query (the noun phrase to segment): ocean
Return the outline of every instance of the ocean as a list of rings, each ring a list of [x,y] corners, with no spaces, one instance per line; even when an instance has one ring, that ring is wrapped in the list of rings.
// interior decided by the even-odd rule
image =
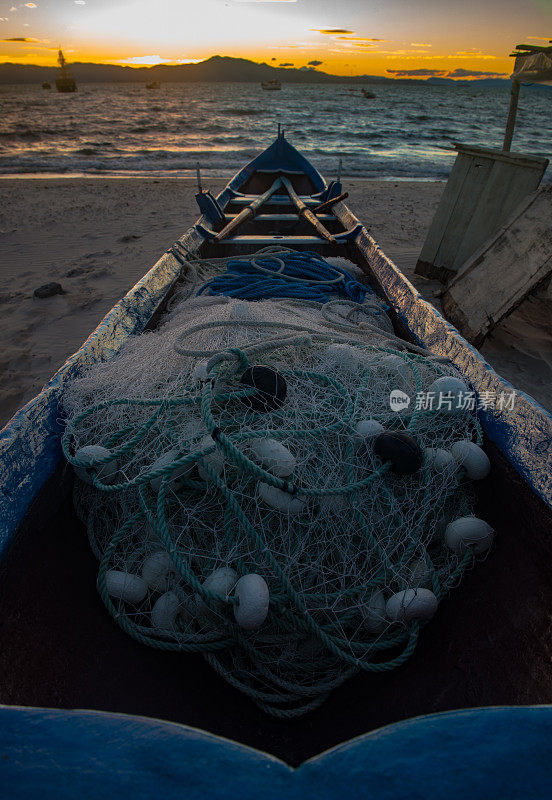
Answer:
[[[454,142],[497,148],[501,146],[509,103],[509,87],[405,85],[371,85],[377,99],[364,99],[358,86],[294,84],[284,85],[281,92],[265,92],[256,84],[163,84],[159,90],[147,90],[143,84],[81,84],[76,95],[65,95],[33,85],[0,86],[0,175],[193,176],[198,161],[205,175],[228,177],[272,141],[281,122],[290,141],[327,176],[334,176],[341,157],[344,177],[391,179],[446,179],[455,158]],[[551,149],[552,92],[522,89],[513,150],[546,156]]]

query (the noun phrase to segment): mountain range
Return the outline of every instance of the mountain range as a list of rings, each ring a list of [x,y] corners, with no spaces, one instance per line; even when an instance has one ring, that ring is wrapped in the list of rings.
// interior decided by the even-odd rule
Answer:
[[[477,79],[468,81],[437,77],[424,79],[408,78],[391,78],[367,75],[355,76],[341,76],[329,74],[312,67],[277,67],[240,58],[226,57],[216,55],[196,64],[162,64],[144,67],[135,67],[119,65],[76,62],[70,65],[77,83],[142,82],[158,81],[163,82],[257,82],[277,79],[285,83],[312,83],[380,84],[391,83],[396,84],[463,85],[467,83],[480,85],[509,85],[510,81],[502,79]],[[31,84],[54,80],[57,72],[55,67],[8,63],[0,64],[0,84]]]

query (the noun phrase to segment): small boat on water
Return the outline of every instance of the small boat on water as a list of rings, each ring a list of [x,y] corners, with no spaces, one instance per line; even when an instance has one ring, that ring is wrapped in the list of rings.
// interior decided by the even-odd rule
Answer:
[[[72,93],[77,91],[77,85],[74,77],[68,68],[66,60],[61,49],[59,49],[58,54],[59,76],[55,80],[56,88],[58,92],[67,93]]]
[[[281,90],[282,86],[280,81],[276,79],[267,81],[261,83],[262,89],[266,91],[277,91]]]
[[[374,99],[376,98],[376,94],[371,91],[364,88],[361,89],[364,98],[367,99]]]
[[[406,279],[345,204],[340,180],[330,182],[279,133],[277,140],[235,175],[217,198],[202,189],[197,196],[202,216],[125,296],[37,396],[14,416],[0,434],[1,510],[0,617],[4,631],[0,660],[0,768],[6,797],[69,796],[133,791],[143,797],[188,798],[227,797],[229,790],[243,798],[343,797],[344,781],[351,797],[389,798],[389,776],[393,775],[393,798],[414,796],[461,799],[468,788],[474,797],[547,797],[547,751],[552,721],[552,682],[550,652],[552,482],[550,478],[551,415],[523,392],[499,410],[488,399],[513,390]],[[98,590],[114,619],[110,619],[95,589],[99,569],[86,540],[100,524],[112,538],[116,520],[95,495],[88,495],[96,505],[84,524],[71,500],[95,489],[73,474],[73,449],[67,450],[64,396],[90,370],[117,366],[126,349],[150,342],[150,361],[162,384],[173,378],[153,343],[160,330],[178,333],[182,358],[192,358],[180,335],[205,325],[211,330],[194,393],[158,404],[153,417],[143,416],[136,432],[119,425],[106,445],[129,457],[125,481],[143,455],[141,441],[169,414],[163,437],[177,441],[191,401],[209,422],[213,442],[202,449],[204,475],[223,491],[216,448],[231,456],[226,402],[238,402],[210,392],[228,365],[246,369],[246,357],[263,362],[266,338],[212,355],[216,325],[207,316],[215,309],[230,309],[222,328],[258,331],[279,324],[281,332],[268,343],[273,352],[323,349],[333,377],[302,369],[285,373],[292,402],[297,375],[317,400],[293,417],[307,419],[313,411],[331,415],[328,430],[345,431],[328,398],[343,398],[343,416],[355,413],[347,399],[351,384],[366,373],[362,396],[383,382],[380,365],[359,373],[358,352],[368,353],[375,330],[387,343],[378,354],[402,381],[401,360],[419,365],[413,373],[444,369],[484,403],[470,423],[483,433],[476,463],[489,462],[489,475],[469,485],[476,514],[497,532],[491,553],[440,604],[436,617],[422,630],[401,604],[378,613],[401,614],[395,658],[408,637],[404,659],[363,672],[364,653],[347,621],[353,613],[352,601],[336,596],[315,627],[296,633],[315,612],[301,608],[301,597],[265,596],[261,576],[248,574],[257,594],[241,590],[243,654],[254,652],[260,682],[249,696],[244,654],[229,674],[219,656],[236,629],[228,616],[225,636],[202,631],[192,617],[210,597],[202,583],[187,609],[195,647],[162,634],[152,650],[150,614],[162,628],[181,600],[165,591],[172,561],[158,551],[148,560],[149,577],[125,574],[115,538],[100,558],[120,566],[98,581]],[[279,514],[296,508],[298,520],[308,512],[299,487],[274,475],[290,475],[283,449],[273,437],[260,458],[274,470],[269,474],[241,454],[236,462],[273,483],[262,491],[277,533],[283,530]],[[268,412],[270,436],[282,436],[276,423],[286,397],[280,375],[246,378],[247,368],[237,385],[239,417],[259,421]],[[286,315],[303,304],[309,315],[324,309],[324,327],[291,325],[280,318],[262,323],[256,315],[259,273],[276,299],[283,283],[291,287]],[[277,673],[256,647],[256,624],[242,616],[261,612],[281,617],[295,643]],[[338,686],[315,687],[326,701],[299,719],[285,713],[301,692],[308,711],[310,674],[340,657],[356,675]],[[397,516],[404,487],[423,495],[433,482],[425,464],[419,477],[390,475],[380,502],[393,536],[409,534]],[[177,472],[196,497],[198,479],[175,456],[147,480],[159,478],[153,508],[160,511]],[[331,498],[312,523],[336,531],[348,510],[340,486],[329,483],[320,494]],[[167,516],[163,537],[177,524],[179,542],[191,525],[200,526],[205,543],[212,534],[208,492],[203,506],[181,526],[181,504]],[[245,519],[224,515],[215,542],[239,548]],[[131,610],[148,587],[154,585],[155,610]],[[357,298],[319,299],[335,285],[345,287]],[[262,642],[267,654],[274,648],[277,631],[271,622]],[[405,418],[415,436],[430,410]],[[433,509],[411,506],[412,529]],[[133,406],[124,396],[103,404],[99,411]],[[243,558],[271,549],[267,541],[245,547]],[[285,712],[267,717],[266,708],[279,694]],[[294,671],[308,652],[313,662],[300,681]],[[386,403],[382,411],[390,428],[402,420]],[[301,567],[306,583],[317,580],[307,557]],[[416,460],[411,439],[391,439]],[[454,563],[473,561],[474,539]],[[319,456],[307,449],[297,463],[306,466]],[[192,322],[179,327],[172,314],[187,313]],[[98,482],[111,455],[107,453],[92,480]],[[72,418],[73,432],[94,411]],[[150,536],[142,528],[127,539],[134,548],[139,536]],[[375,609],[368,605],[364,619],[370,629]],[[342,560],[332,556],[328,568],[338,572]],[[416,564],[417,582],[425,581],[424,565]],[[143,495],[146,505],[155,497],[147,486]],[[321,593],[310,597],[320,607],[326,600]],[[293,543],[299,552],[308,528]],[[199,656],[198,639],[212,668]],[[440,425],[455,423],[444,411]],[[363,302],[362,320],[351,322]],[[348,634],[350,651],[338,643]],[[214,619],[204,608],[207,630]],[[418,588],[417,600],[433,593]],[[443,476],[454,461],[443,460]]]
[[[48,81],[44,81],[42,84],[42,89],[46,90],[50,90],[51,89],[51,85]]]
[[[146,84],[146,88],[151,90],[154,89],[159,89],[160,87],[160,82],[157,80],[155,80],[151,82]]]

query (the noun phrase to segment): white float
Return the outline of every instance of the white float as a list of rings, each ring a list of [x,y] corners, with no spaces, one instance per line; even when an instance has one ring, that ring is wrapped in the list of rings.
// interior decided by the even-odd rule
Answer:
[[[434,615],[438,607],[438,602],[436,597],[433,592],[428,589],[421,587],[405,589],[393,595],[387,600],[386,609],[386,613],[388,618],[393,621],[405,622],[413,620],[428,620]]]
[[[221,567],[214,571],[203,581],[202,586],[207,590],[223,597],[227,601],[230,594],[237,582],[239,577],[235,570],[229,567]],[[211,621],[217,617],[211,608],[219,607],[222,601],[212,601],[210,606],[198,595],[196,598],[196,610],[197,616],[205,621]]]
[[[454,473],[458,466],[453,454],[449,451],[441,448],[426,448],[425,450],[427,462],[431,469],[432,469],[436,472]]]
[[[273,508],[281,512],[292,516],[297,515],[304,511],[306,504],[303,500],[284,491],[263,482],[259,482],[258,487],[258,492],[260,499]]]
[[[142,567],[142,576],[150,588],[159,592],[164,592],[168,590],[172,582],[178,578],[178,572],[174,564],[169,555],[166,551],[158,551],[147,558]]]
[[[453,456],[456,460],[458,464],[464,467],[469,478],[473,480],[480,480],[485,478],[490,472],[490,462],[488,457],[481,447],[474,443],[468,440],[463,440],[452,444],[451,451]]]
[[[415,378],[414,373],[407,361],[395,354],[388,354],[379,361],[379,366],[389,373],[399,375],[405,382],[414,382]]]
[[[460,406],[464,395],[469,392],[468,386],[461,380],[452,376],[442,376],[434,381],[430,384],[427,391],[428,395],[432,396],[433,409],[442,411],[448,413],[457,413],[461,410]]]
[[[376,634],[381,633],[387,625],[386,614],[386,604],[383,592],[379,589],[371,596],[367,605],[361,608],[361,612],[364,619],[365,626],[371,633]]]
[[[208,380],[209,374],[207,368],[208,362],[203,360],[196,363],[193,370],[193,379],[197,382],[203,382]]]
[[[182,600],[176,592],[172,591],[168,591],[161,595],[155,603],[151,612],[151,619],[152,627],[160,632],[174,632],[178,617],[182,609]]]
[[[98,478],[104,483],[108,484],[113,482],[113,478],[118,469],[118,465],[116,459],[98,467],[73,467],[78,478],[89,484],[93,484],[92,475],[97,474]],[[97,445],[89,445],[79,448],[75,453],[75,459],[84,462],[84,464],[91,464],[101,459],[111,455],[111,451],[103,446]]]
[[[374,419],[365,419],[359,421],[355,426],[355,439],[358,441],[367,441],[374,438],[385,430],[383,425]]]
[[[446,526],[444,537],[447,545],[456,555],[464,555],[470,545],[474,554],[478,555],[484,553],[491,547],[494,536],[493,528],[486,522],[474,516],[467,516],[458,518]]]
[[[224,466],[224,460],[222,455],[217,448],[213,452],[203,457],[198,463],[198,472],[200,477],[207,482],[211,480],[211,479],[204,466],[208,467],[213,472],[218,476],[222,474]],[[211,436],[208,434],[203,436],[197,445],[197,450],[203,450],[211,446],[215,445],[215,443]]]
[[[147,583],[140,576],[122,571],[114,570],[108,570],[105,577],[107,593],[113,598],[119,599],[132,604],[137,604],[144,600],[148,591]]]
[[[190,475],[195,467],[195,462],[189,462],[184,465],[175,468],[170,474],[170,479],[168,483],[168,489],[175,491],[181,486],[181,478]],[[147,469],[149,473],[168,466],[179,458],[185,455],[177,449],[174,449],[162,455]],[[150,485],[153,491],[158,492],[161,486],[162,480],[162,475],[150,480]]]
[[[292,453],[282,444],[274,438],[263,438],[254,440],[250,444],[250,445],[256,460],[268,471],[278,477],[287,477],[292,474],[296,466],[296,460]]]
[[[245,630],[256,630],[262,626],[268,614],[270,595],[267,583],[259,574],[249,573],[239,579],[235,587],[234,593],[239,602],[234,607],[234,614],[237,624]]]

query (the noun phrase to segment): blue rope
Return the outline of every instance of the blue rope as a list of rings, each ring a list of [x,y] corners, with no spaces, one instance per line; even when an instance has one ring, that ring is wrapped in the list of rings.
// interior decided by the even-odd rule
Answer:
[[[252,301],[274,298],[290,298],[315,301],[325,303],[337,297],[345,298],[357,303],[363,303],[366,294],[373,294],[372,288],[358,282],[345,270],[337,266],[330,265],[322,256],[313,252],[299,252],[292,251],[266,255],[247,260],[237,258],[228,260],[226,272],[205,283],[198,291],[197,296],[208,290],[211,295],[220,295]]]

